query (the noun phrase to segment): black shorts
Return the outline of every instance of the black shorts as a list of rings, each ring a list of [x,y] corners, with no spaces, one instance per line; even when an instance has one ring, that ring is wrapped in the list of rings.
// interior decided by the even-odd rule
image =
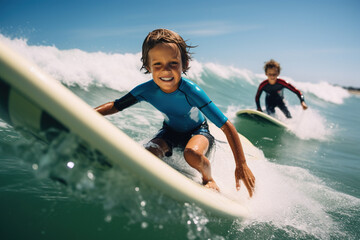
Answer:
[[[206,137],[208,139],[209,143],[209,147],[207,152],[206,155],[208,155],[214,144],[214,138],[210,133],[207,122],[205,120],[200,126],[188,132],[178,132],[169,127],[164,121],[163,126],[155,136],[153,139],[159,138],[165,140],[168,145],[170,150],[164,154],[168,157],[173,155],[172,154],[172,150],[174,147],[178,147],[184,149],[191,138],[196,135],[202,135]]]

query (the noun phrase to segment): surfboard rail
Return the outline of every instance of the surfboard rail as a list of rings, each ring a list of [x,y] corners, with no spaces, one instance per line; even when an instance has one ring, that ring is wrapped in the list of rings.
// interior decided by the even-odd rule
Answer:
[[[261,118],[265,119],[271,123],[280,127],[282,127],[286,129],[289,129],[287,125],[275,118],[265,113],[252,109],[244,109],[239,111],[235,114],[239,117],[247,115],[252,116],[257,116]]]
[[[60,83],[41,70],[34,64],[20,56],[0,41],[0,81],[7,91],[7,95],[1,98],[4,115],[11,122],[16,125],[26,124],[35,129],[41,129],[41,118],[47,114],[70,131],[77,135],[108,158],[112,164],[127,168],[145,181],[165,194],[179,201],[194,203],[205,210],[222,217],[241,219],[249,216],[249,209],[245,206],[220,194],[206,188],[184,176],[146,150],[136,142],[98,113],[90,106]],[[24,122],[20,120],[24,115],[28,119]]]

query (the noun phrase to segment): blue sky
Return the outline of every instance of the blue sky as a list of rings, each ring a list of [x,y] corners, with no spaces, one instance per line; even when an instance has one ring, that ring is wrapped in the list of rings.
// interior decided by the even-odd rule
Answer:
[[[199,46],[193,50],[195,59],[201,62],[213,62],[225,65],[230,65],[242,69],[248,69],[255,73],[262,73],[263,63],[272,58],[280,62],[283,68],[282,75],[292,78],[296,81],[313,82],[325,81],[345,86],[360,87],[360,79],[358,70],[360,66],[360,0],[278,0],[268,1],[216,0],[148,1],[138,0],[120,1],[32,0],[0,0],[0,33],[9,37],[23,37],[29,39],[29,44],[44,45],[54,45],[60,49],[70,49],[77,48],[86,51],[100,51],[118,53],[136,53],[141,51],[141,44],[147,33],[156,28],[168,28],[177,32],[191,44]]]

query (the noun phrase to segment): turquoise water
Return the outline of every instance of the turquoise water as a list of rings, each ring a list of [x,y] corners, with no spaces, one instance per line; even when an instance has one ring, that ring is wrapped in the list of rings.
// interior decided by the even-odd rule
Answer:
[[[262,158],[248,162],[257,179],[256,193],[252,199],[247,198],[244,189],[239,193],[251,211],[251,216],[244,220],[232,220],[215,217],[192,204],[176,202],[123,169],[108,169],[99,167],[93,159],[98,155],[90,148],[85,152],[79,152],[79,139],[69,134],[62,135],[48,145],[20,133],[22,129],[15,129],[0,120],[0,195],[1,209],[0,239],[6,239],[160,239],[359,239],[360,176],[359,157],[360,130],[359,125],[360,97],[325,82],[303,82],[286,76],[282,76],[304,92],[309,109],[305,111],[301,109],[297,97],[289,91],[284,91],[293,119],[287,120],[278,111],[276,116],[290,126],[291,132],[275,131],[264,132],[263,128],[239,122],[235,115],[236,111],[246,108],[255,108],[254,96],[259,83],[266,76],[248,71],[218,64],[198,62],[194,60],[187,77],[198,83],[236,126],[263,154]],[[33,61],[90,105],[94,107],[121,96],[138,84],[149,79],[149,75],[140,73],[140,54],[110,54],[101,52],[91,53],[78,50],[60,50],[55,47],[43,46],[30,46],[23,39],[8,39],[0,34],[0,39],[27,58]],[[108,118],[113,123],[138,142],[143,145],[161,127],[162,115],[144,102]],[[216,149],[219,157],[212,159],[214,176],[224,190],[233,185],[231,165],[233,160],[221,146]],[[59,176],[67,180],[67,186],[51,179]],[[174,165],[181,165],[182,159],[178,152]]]

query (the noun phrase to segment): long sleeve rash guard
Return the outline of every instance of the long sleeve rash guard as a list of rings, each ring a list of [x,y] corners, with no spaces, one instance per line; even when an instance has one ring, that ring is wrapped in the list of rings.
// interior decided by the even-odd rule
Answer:
[[[157,86],[153,80],[140,84],[123,97],[119,99],[115,100],[115,106],[119,111],[136,103],[142,101],[148,102],[161,112],[163,113],[165,123],[173,129],[179,132],[185,132],[190,131],[201,125],[205,120],[204,115],[218,127],[222,127],[228,119],[211,100],[199,86],[187,79],[182,78],[178,89],[171,93],[165,93]]]
[[[260,100],[261,95],[264,90],[268,96],[266,97],[273,98],[271,97],[277,95],[283,98],[283,89],[286,88],[295,93],[298,97],[301,103],[302,102],[304,101],[304,97],[302,93],[296,88],[292,85],[286,81],[282,79],[277,79],[276,83],[273,85],[271,85],[268,80],[265,80],[261,83],[260,84],[257,91],[255,99],[256,103],[257,109],[261,109]]]

